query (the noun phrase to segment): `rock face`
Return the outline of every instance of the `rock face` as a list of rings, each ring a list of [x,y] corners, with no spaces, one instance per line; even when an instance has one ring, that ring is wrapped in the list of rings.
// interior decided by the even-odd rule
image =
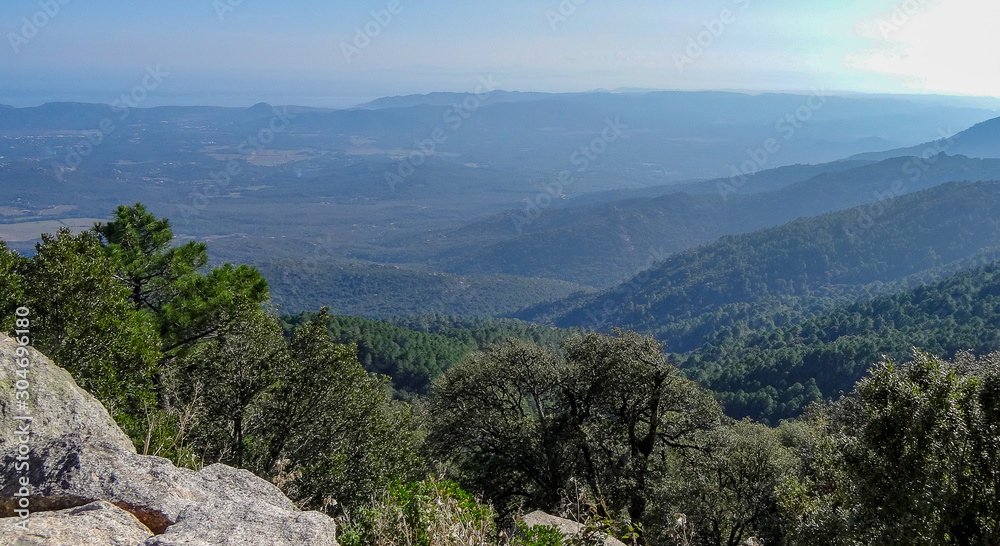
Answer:
[[[584,526],[577,522],[570,520],[553,516],[541,511],[536,511],[525,515],[522,519],[523,523],[530,527],[538,526],[547,527],[555,527],[568,539],[577,535],[583,530]],[[605,537],[604,542],[605,546],[625,546],[624,543],[612,537]]]
[[[17,481],[9,478],[0,486],[0,525],[5,530],[1,544],[159,545],[299,545],[336,546],[334,521],[318,512],[301,512],[275,486],[249,472],[218,464],[195,471],[175,467],[167,459],[139,455],[97,400],[77,387],[70,375],[37,353],[32,353],[31,393],[38,397],[30,413],[40,425],[31,438],[28,470],[16,467],[17,442],[12,429],[5,428],[0,446],[0,468],[4,477],[27,476],[31,484],[29,532],[14,528]],[[14,343],[0,334],[0,407],[5,423],[16,407],[12,377]],[[80,543],[72,533],[84,529]]]
[[[32,516],[28,533],[14,527],[14,519],[0,520],[0,546],[43,546],[47,545],[76,546],[104,545],[113,546],[134,546],[142,544],[154,535],[131,514],[106,502],[99,501],[80,507],[53,512],[43,512]]]
[[[31,440],[33,444],[70,433],[76,433],[89,438],[100,438],[123,450],[135,452],[133,444],[119,428],[99,401],[78,386],[67,371],[57,366],[38,352],[28,347],[30,391],[33,400],[29,403],[30,413],[33,419]],[[16,412],[15,385],[20,378],[14,374],[19,368],[16,364],[16,352],[18,345],[8,336],[0,333],[0,453],[5,453],[16,440],[14,433],[16,422],[14,418]]]

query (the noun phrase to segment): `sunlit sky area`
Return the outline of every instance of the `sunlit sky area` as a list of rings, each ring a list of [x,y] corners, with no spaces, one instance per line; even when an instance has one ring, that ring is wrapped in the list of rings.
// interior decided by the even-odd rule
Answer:
[[[812,88],[871,93],[931,93],[969,95],[1000,95],[1000,35],[994,28],[1000,17],[1000,2],[981,0],[912,0],[903,3],[879,0],[493,0],[351,0],[4,0],[0,5],[0,103],[27,106],[54,100],[109,102],[141,81],[149,65],[170,73],[147,103],[248,105],[261,101],[341,108],[381,96],[442,91],[473,91],[480,76],[492,74],[505,90],[564,92],[624,88],[806,91]],[[47,1],[59,10],[51,16],[42,9]]]

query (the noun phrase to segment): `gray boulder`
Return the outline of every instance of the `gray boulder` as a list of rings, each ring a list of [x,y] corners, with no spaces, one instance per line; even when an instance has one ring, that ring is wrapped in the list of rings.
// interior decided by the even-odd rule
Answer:
[[[0,520],[0,546],[136,546],[144,543],[153,534],[132,515],[106,502],[98,501],[84,506],[60,511],[39,513],[32,516],[29,522],[29,531],[25,532],[13,526],[20,520],[16,518]]]
[[[32,444],[74,433],[86,437],[100,438],[122,450],[136,452],[133,444],[117,426],[106,410],[96,398],[77,386],[70,374],[33,349],[28,348],[30,364],[27,377],[31,399],[28,403],[28,411],[31,417]],[[18,369],[16,352],[18,345],[12,338],[0,333],[0,454],[7,451],[18,442],[14,432],[18,424],[14,417],[25,413],[17,409],[16,382],[22,378],[15,375]]]
[[[541,511],[536,511],[525,515],[522,519],[523,523],[530,527],[540,526],[543,527],[554,527],[564,535],[567,539],[577,537],[584,529],[584,525],[574,521],[554,516]],[[613,537],[604,537],[604,546],[626,546],[623,542]]]
[[[37,353],[33,353],[32,391],[40,397],[31,413],[45,424],[31,440],[27,471],[17,468],[17,443],[11,430],[0,450],[0,469],[4,476],[27,476],[32,487],[30,495],[31,527],[41,515],[52,529],[88,524],[98,515],[105,519],[115,519],[107,504],[127,514],[147,531],[146,538],[129,544],[172,545],[177,544],[290,545],[307,544],[336,546],[334,520],[318,512],[302,512],[272,484],[247,471],[217,464],[196,471],[175,467],[168,459],[138,455],[128,438],[118,429],[99,402],[77,387],[70,376]],[[0,486],[0,518],[14,518],[15,496],[20,484],[11,478]],[[15,408],[14,389],[0,389],[0,408]],[[5,363],[13,354],[14,344],[0,334],[0,356]],[[101,503],[101,513],[90,514],[80,508]],[[11,536],[29,539],[34,535],[15,529]]]
[[[181,513],[176,523],[168,528],[165,533],[151,538],[145,542],[145,546],[233,545],[262,544],[335,546],[335,530],[332,520],[325,515],[315,512],[300,512],[288,510],[278,510],[272,505],[254,501],[239,504],[215,500],[207,502],[188,505]]]
[[[84,438],[78,435],[67,435],[34,446],[28,460],[30,467],[27,475],[33,487],[33,495],[29,497],[32,510],[60,510],[102,500],[123,508],[134,515],[155,533],[159,534],[178,521],[182,511],[192,504],[216,501],[233,504],[250,504],[278,512],[294,512],[297,508],[275,486],[246,471],[222,465],[212,465],[198,472],[176,467],[167,459],[138,455],[97,438]],[[14,495],[18,484],[11,480],[1,491],[0,517],[14,516]],[[15,457],[6,455],[0,467],[5,475],[25,475],[15,471]]]

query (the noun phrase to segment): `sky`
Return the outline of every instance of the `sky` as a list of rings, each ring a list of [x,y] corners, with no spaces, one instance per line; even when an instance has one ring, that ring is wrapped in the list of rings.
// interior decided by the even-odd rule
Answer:
[[[4,0],[0,5],[0,104],[31,106],[55,100],[110,102],[144,84],[143,106],[178,104],[249,105],[260,102],[341,108],[385,96],[441,91],[474,92],[481,78],[490,76],[503,90],[565,92],[627,88],[693,90],[807,91],[813,89],[868,93],[925,93],[1000,96],[1000,34],[993,28],[1000,17],[1000,3],[990,0],[686,0]],[[149,71],[161,76],[150,86]]]

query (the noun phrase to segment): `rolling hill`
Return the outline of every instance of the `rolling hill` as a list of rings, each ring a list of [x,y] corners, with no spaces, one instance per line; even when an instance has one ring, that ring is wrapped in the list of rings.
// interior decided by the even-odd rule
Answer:
[[[981,158],[1000,158],[1000,117],[981,122],[968,129],[953,135],[942,134],[940,138],[919,145],[880,152],[873,152],[858,154],[851,158],[857,160],[877,160],[902,155],[913,155],[923,157],[943,152]]]
[[[532,309],[518,317],[546,321],[558,326],[621,327],[654,334],[666,341],[672,351],[686,352],[756,330],[769,330],[861,298],[900,291],[946,273],[1000,256],[1000,219],[994,212],[1000,204],[1000,182],[952,183],[885,201],[878,207],[865,206],[808,218],[748,234],[724,237],[713,243],[679,253],[621,285],[592,296],[582,296]]]
[[[896,295],[879,297],[834,310],[819,316],[772,330],[752,333],[687,355],[686,374],[715,391],[731,416],[766,418],[772,422],[796,415],[810,402],[824,398],[836,398],[840,392],[848,392],[872,365],[887,356],[897,362],[906,362],[914,347],[950,358],[962,350],[984,355],[1000,349],[1000,264],[993,264],[961,272],[939,282],[921,286]]]
[[[588,204],[577,207],[541,210],[533,221],[522,211],[495,216],[459,229],[445,230],[429,236],[402,238],[398,254],[388,256],[401,262],[412,258],[406,253],[418,253],[439,269],[462,275],[504,274],[558,279],[601,288],[611,286],[674,254],[728,235],[746,233],[803,218],[870,203],[876,208],[905,194],[929,188],[946,182],[1000,179],[1000,160],[983,160],[942,154],[928,159],[901,157],[870,164],[837,163],[825,172],[772,191],[743,195],[673,193],[656,197]],[[757,177],[762,185],[780,185],[796,176],[815,172],[820,167],[789,167],[774,173],[761,173]],[[731,183],[726,179],[710,182],[711,186]]]

